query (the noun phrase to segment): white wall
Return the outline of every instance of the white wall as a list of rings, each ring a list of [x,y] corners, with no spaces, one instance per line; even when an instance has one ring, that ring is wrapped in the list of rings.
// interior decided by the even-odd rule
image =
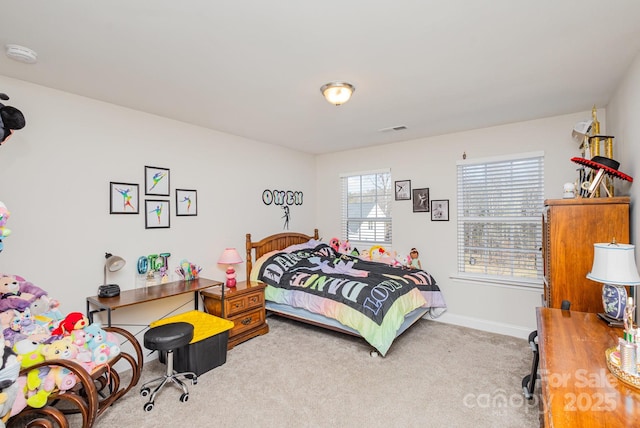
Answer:
[[[579,113],[405,142],[325,155],[317,157],[317,214],[319,230],[324,237],[340,236],[340,198],[339,173],[391,167],[393,180],[411,180],[412,188],[430,188],[430,199],[450,199],[450,222],[431,222],[429,213],[413,213],[411,201],[395,201],[393,207],[393,248],[400,253],[407,253],[411,247],[418,247],[423,268],[430,271],[440,285],[448,304],[448,310],[440,319],[444,321],[524,337],[536,328],[535,307],[541,305],[542,290],[520,289],[455,280],[450,277],[457,272],[456,163],[466,151],[467,159],[542,150],[545,154],[545,198],[562,198],[562,184],[575,181],[577,177],[577,165],[569,160],[580,155],[578,144],[571,139],[571,131],[577,122],[591,117],[590,110]],[[598,110],[598,119],[605,122],[605,110]]]
[[[110,282],[117,282],[124,289],[134,288],[136,262],[139,256],[170,251],[170,265],[175,267],[185,258],[203,267],[202,277],[224,281],[224,268],[215,263],[225,247],[234,246],[244,257],[245,233],[251,233],[258,238],[283,231],[282,207],[263,205],[262,192],[266,189],[302,191],[305,197],[303,205],[291,207],[290,230],[311,232],[315,226],[314,188],[314,158],[310,155],[197,127],[0,76],[0,90],[11,97],[7,104],[20,108],[28,124],[0,147],[0,198],[11,212],[7,227],[12,231],[0,256],[0,272],[22,275],[62,302],[61,312],[85,311],[85,297],[95,295],[103,277],[104,255],[106,251],[125,257],[127,264],[124,269],[109,276]],[[169,229],[145,229],[144,208],[144,165],[170,168],[171,213]],[[178,308],[180,312],[193,308],[190,295],[114,311],[114,323],[128,323],[142,326]],[[110,181],[140,184],[140,215],[109,215],[109,185]],[[175,188],[197,189],[198,215],[194,217],[175,217]],[[245,279],[243,264],[238,266],[238,279]]]
[[[636,202],[640,196],[640,187],[637,183],[640,166],[640,121],[640,55],[639,53],[629,68],[608,106],[609,118],[607,125],[607,133],[614,136],[614,158],[621,162],[620,170],[634,178],[636,183],[630,185],[626,182],[631,198],[631,242],[637,246],[640,244],[640,222],[638,218],[638,208]],[[640,250],[636,247],[636,264],[640,267]],[[637,316],[640,316],[640,307],[637,307]],[[638,293],[636,289],[636,302],[638,299]]]

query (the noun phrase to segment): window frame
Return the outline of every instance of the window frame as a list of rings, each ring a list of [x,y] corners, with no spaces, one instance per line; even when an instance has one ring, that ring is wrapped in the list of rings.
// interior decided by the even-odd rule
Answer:
[[[392,209],[395,193],[390,169],[373,170],[347,173],[340,174],[341,202],[341,239],[349,241],[352,247],[360,246],[368,250],[373,245],[391,246],[393,233],[392,218]],[[353,202],[350,206],[348,188],[349,180],[359,178],[361,187],[359,195],[360,203],[360,216],[351,215]],[[364,195],[362,190],[362,181],[364,177],[376,175],[375,194]],[[357,238],[348,230],[351,222],[360,222]],[[366,216],[361,212],[365,204],[362,200],[373,199],[369,204],[373,204]],[[363,238],[363,228],[373,233],[372,239]],[[387,183],[382,189],[378,188],[378,175],[383,175],[382,181]],[[377,217],[381,211],[387,217]],[[369,216],[375,210],[376,217]],[[379,239],[379,234],[382,234],[382,239]],[[380,225],[382,230],[378,232]],[[384,211],[386,206],[386,214]]]
[[[458,161],[456,166],[457,184],[457,273],[451,277],[472,281],[503,285],[541,289],[543,285],[544,271],[542,255],[542,215],[544,211],[544,151],[533,152]],[[465,195],[477,196],[470,187],[474,183],[478,186],[482,183],[482,178],[465,180],[464,173],[469,177],[472,168],[483,169],[501,168],[505,171],[510,170],[511,181],[507,180],[505,186],[504,177],[489,179],[488,185],[494,186],[496,193],[507,194],[505,190],[516,190],[511,199],[499,200],[497,206],[494,193],[492,203],[503,210],[509,210],[508,200],[522,203],[513,212],[526,212],[527,215],[507,215],[488,216],[485,222],[478,216],[466,215],[465,211],[481,208],[483,201],[475,203],[467,203]],[[510,274],[490,273],[483,273],[476,271],[468,271],[466,263],[469,247],[468,243],[470,225],[485,227],[490,231],[481,233],[484,242],[491,241],[486,235],[496,234],[504,239],[504,235],[535,235],[526,237],[527,246],[522,249],[516,249],[512,239],[507,240],[513,246],[479,246],[475,250],[483,254],[483,258],[487,259],[490,253],[501,253],[497,262],[481,264],[485,272],[508,267]],[[531,255],[535,258],[527,263],[535,265],[535,277],[533,269],[522,269],[527,275],[519,274],[515,266]],[[518,185],[519,179],[523,177],[537,180],[528,188]],[[534,212],[528,212],[531,208],[530,201],[536,201]],[[509,256],[504,264],[500,263],[505,253]],[[513,171],[521,173],[514,179]],[[531,200],[524,202],[525,196],[530,196]],[[527,161],[531,161],[531,166],[527,167]],[[527,173],[527,169],[536,169],[531,171]]]

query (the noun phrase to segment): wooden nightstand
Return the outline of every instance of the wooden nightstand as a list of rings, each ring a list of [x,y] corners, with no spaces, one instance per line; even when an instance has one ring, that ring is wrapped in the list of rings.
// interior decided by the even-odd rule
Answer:
[[[237,283],[236,288],[225,288],[223,298],[221,286],[201,291],[206,311],[210,314],[234,321],[234,326],[229,332],[228,349],[232,349],[237,344],[259,335],[268,333],[269,327],[266,321],[264,294],[265,285],[260,283],[243,281]]]

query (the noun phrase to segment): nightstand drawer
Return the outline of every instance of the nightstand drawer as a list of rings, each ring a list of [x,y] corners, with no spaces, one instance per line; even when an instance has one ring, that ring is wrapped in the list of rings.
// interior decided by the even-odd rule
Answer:
[[[260,325],[265,323],[265,311],[261,308],[251,311],[249,311],[234,317],[228,316],[227,318],[234,323],[234,327],[229,331],[229,337],[232,337],[254,328]]]
[[[237,314],[252,308],[262,308],[264,304],[264,295],[262,291],[254,293],[226,298],[224,303],[225,305],[225,313],[226,317],[230,318]]]

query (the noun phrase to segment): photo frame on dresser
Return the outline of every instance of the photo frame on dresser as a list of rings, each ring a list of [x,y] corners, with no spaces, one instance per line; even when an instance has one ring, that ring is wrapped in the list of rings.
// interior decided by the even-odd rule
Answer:
[[[110,182],[110,214],[139,214],[139,184],[115,182]]]
[[[167,200],[145,200],[145,229],[164,228],[170,228],[170,202]]]
[[[166,168],[155,167],[151,166],[145,166],[145,195],[168,196],[170,195],[170,170]]]
[[[176,189],[176,216],[197,216],[197,190]]]

